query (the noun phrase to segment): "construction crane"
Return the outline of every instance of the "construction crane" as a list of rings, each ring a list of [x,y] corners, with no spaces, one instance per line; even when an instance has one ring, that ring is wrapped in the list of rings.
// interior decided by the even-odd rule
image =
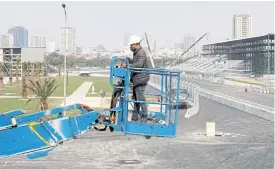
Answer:
[[[154,61],[153,60],[153,56],[150,46],[147,35],[146,33],[144,34],[145,36],[148,47],[148,49],[150,53],[150,59],[152,67],[155,68]]]
[[[206,36],[210,34],[206,33],[203,35],[193,44],[179,56],[166,68],[171,68],[171,66],[173,66],[179,59],[180,58],[183,56],[185,55],[183,54],[185,54],[192,48],[200,41]]]
[[[20,154],[24,154],[31,159],[47,156],[49,152],[66,141],[74,138],[85,133],[89,129],[93,128],[100,131],[108,131],[105,129],[109,128],[111,132],[116,131],[131,135],[138,135],[145,136],[146,140],[152,137],[175,137],[176,133],[178,116],[178,106],[180,82],[180,72],[157,68],[153,69],[130,68],[127,58],[114,57],[111,61],[110,66],[110,83],[114,89],[115,98],[111,103],[110,109],[105,109],[104,111],[96,110],[86,105],[80,104],[75,104],[64,107],[58,107],[48,110],[34,113],[26,115],[24,111],[19,109],[0,114],[0,158],[3,158]],[[147,96],[151,96],[161,98],[156,101],[137,101],[130,99],[130,73],[144,73],[157,75],[161,77],[161,91],[157,94],[152,94],[148,93]],[[136,122],[129,120],[133,110],[132,103],[142,103],[159,105],[159,110],[149,111],[147,122],[141,121]],[[172,103],[169,95],[169,86],[172,86],[172,78],[177,79],[176,96],[176,103]],[[79,110],[81,114],[73,116],[63,116],[62,111]],[[123,62],[126,67],[119,66]],[[171,108],[176,104],[176,109]]]

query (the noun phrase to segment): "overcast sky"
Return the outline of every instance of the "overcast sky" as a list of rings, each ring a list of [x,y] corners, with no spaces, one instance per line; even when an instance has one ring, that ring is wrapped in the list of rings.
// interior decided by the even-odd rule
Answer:
[[[120,48],[123,44],[124,38],[124,34],[131,33],[141,35],[145,32],[152,35],[157,42],[158,47],[162,46],[168,40],[170,44],[175,41],[181,41],[186,34],[192,35],[198,38],[206,32],[210,33],[209,38],[201,42],[204,43],[221,41],[232,37],[232,18],[234,14],[250,14],[253,20],[253,36],[269,33],[274,33],[274,2],[265,2],[261,1],[257,2],[216,2],[211,2],[65,2],[67,6],[68,21],[68,25],[76,28],[76,37],[77,45],[87,46],[94,46],[101,44],[108,48]],[[0,2],[0,33],[6,33],[10,27],[17,25],[23,26],[29,30],[29,36],[35,35],[46,36],[49,40],[55,41],[59,47],[60,35],[60,27],[64,25],[64,12],[61,6],[61,2]]]

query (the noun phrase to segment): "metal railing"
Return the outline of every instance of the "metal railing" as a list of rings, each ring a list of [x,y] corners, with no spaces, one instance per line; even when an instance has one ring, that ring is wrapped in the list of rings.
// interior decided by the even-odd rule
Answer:
[[[188,94],[188,104],[190,104],[186,107],[188,107],[187,112],[185,115],[186,118],[188,118],[198,113],[199,109],[199,97],[200,87],[197,85],[188,82],[182,81],[180,83],[180,89],[186,89]],[[155,88],[159,90],[161,90],[161,89],[157,87],[159,86],[161,82],[161,78],[159,76],[151,75],[150,79],[149,84],[150,85]],[[177,82],[176,84],[176,79],[172,79],[172,88],[176,88]]]

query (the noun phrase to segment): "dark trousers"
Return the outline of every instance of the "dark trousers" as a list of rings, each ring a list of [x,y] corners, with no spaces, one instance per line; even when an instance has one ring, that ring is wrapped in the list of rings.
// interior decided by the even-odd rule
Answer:
[[[147,117],[148,113],[148,109],[147,104],[143,103],[135,103],[134,106],[134,111],[132,117],[132,119],[137,119],[139,117]],[[145,89],[147,85],[148,84],[141,84],[143,85],[138,85],[133,87],[133,99],[137,101],[146,101],[145,93]]]

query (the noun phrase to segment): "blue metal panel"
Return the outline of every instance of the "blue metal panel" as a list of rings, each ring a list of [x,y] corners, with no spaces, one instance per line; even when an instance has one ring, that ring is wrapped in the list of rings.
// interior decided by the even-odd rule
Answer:
[[[32,152],[28,157],[33,158],[46,155],[50,150],[42,150],[49,147],[57,146],[61,142],[72,138],[77,135],[83,134],[87,130],[88,130],[93,122],[100,116],[100,112],[88,112],[90,113],[81,114],[70,118],[66,117],[40,123],[36,122],[22,124],[16,127],[8,128],[4,130],[0,130],[0,157],[5,157],[17,154]],[[36,116],[30,115],[23,118],[25,119],[19,118],[19,119],[28,121],[32,120],[36,117],[41,115],[41,113],[37,113]],[[67,108],[79,107],[75,105],[71,105],[65,108]]]
[[[0,116],[0,127],[8,126],[11,125],[11,119],[12,117],[24,114],[24,111],[19,109],[5,113],[1,113]]]
[[[63,140],[62,134],[57,132],[49,122],[45,123],[41,123],[41,125],[51,136],[55,141],[57,144],[58,142]]]
[[[41,157],[46,156],[48,155],[49,151],[53,150],[53,147],[49,147],[51,148],[40,149],[42,150],[36,150],[35,152],[29,153],[28,152],[27,156],[29,159],[33,159]]]
[[[171,124],[169,126],[157,124],[153,124],[135,123],[128,123],[127,122],[126,127],[128,129],[123,131],[127,134],[134,134],[138,135],[153,136],[170,137],[175,137],[175,125]]]
[[[91,123],[96,121],[95,120],[100,116],[100,112],[94,111],[96,112],[90,112],[82,115],[71,117],[74,118],[75,118],[77,122],[78,128],[78,130],[81,132],[78,134],[83,134],[85,131],[89,129]]]
[[[11,155],[18,154],[35,149],[42,148],[48,145],[40,139],[30,128],[27,124],[23,126],[14,128],[13,129],[5,130],[0,131],[0,157],[6,157]]]
[[[149,111],[148,114],[148,116],[156,119],[165,120],[165,117],[162,113],[158,112],[153,112]]]
[[[114,68],[113,71],[113,76],[124,78],[125,77],[129,75],[125,73],[127,73],[125,68]]]

